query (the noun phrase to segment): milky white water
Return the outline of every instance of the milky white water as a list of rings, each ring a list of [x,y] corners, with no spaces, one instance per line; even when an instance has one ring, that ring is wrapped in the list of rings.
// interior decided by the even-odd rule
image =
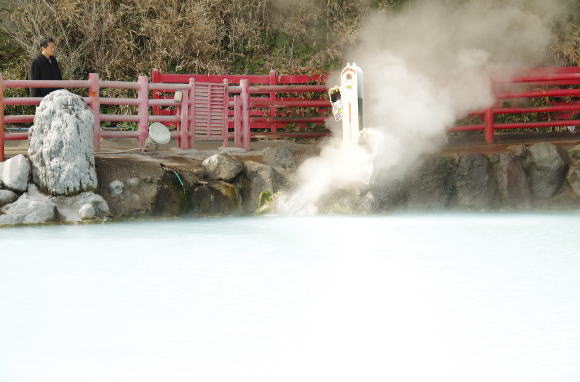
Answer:
[[[207,219],[15,228],[0,228],[0,382],[254,381],[510,381],[579,381],[580,373],[580,215],[446,214],[442,215],[398,215],[382,217],[332,217]]]

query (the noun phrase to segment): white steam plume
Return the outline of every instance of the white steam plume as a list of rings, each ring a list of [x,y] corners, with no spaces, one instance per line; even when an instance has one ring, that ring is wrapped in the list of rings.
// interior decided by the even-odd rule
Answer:
[[[340,188],[356,187],[369,171],[375,171],[374,176],[384,182],[401,177],[422,155],[437,150],[446,139],[446,129],[469,111],[489,106],[494,101],[490,84],[490,77],[508,76],[524,68],[539,65],[546,56],[547,48],[551,40],[550,23],[565,13],[566,0],[454,1],[418,1],[397,13],[375,13],[368,18],[360,32],[358,44],[348,55],[349,61],[355,61],[365,71],[365,128],[373,129],[369,145],[347,150],[340,147],[335,137],[325,144],[319,157],[309,159],[299,168],[296,191],[279,199],[277,212],[295,214],[311,214],[317,211],[316,204],[325,194]],[[339,83],[335,74],[330,85]]]

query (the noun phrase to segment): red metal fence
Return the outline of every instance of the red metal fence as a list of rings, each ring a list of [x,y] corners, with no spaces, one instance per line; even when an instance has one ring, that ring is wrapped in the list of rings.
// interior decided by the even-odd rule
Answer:
[[[483,131],[486,143],[493,143],[495,139],[495,130],[531,128],[543,128],[569,126],[580,126],[580,67],[561,67],[559,68],[537,68],[529,70],[516,77],[506,81],[494,81],[493,85],[496,101],[492,106],[484,110],[471,112],[470,116],[480,117],[482,123],[456,126],[448,130],[453,132],[464,131]],[[497,121],[503,116],[505,120],[507,115],[511,115],[515,122]]]
[[[42,81],[38,80],[4,80],[0,73],[0,161],[4,161],[4,148],[5,140],[28,140],[28,133],[10,133],[5,131],[5,125],[28,124],[33,123],[34,115],[5,115],[5,106],[18,105],[38,105],[42,98],[38,97],[5,97],[4,88],[88,88],[88,97],[84,97],[84,101],[89,104],[94,116],[94,149],[99,150],[101,138],[134,138],[138,140],[138,147],[143,147],[148,135],[148,124],[152,122],[173,123],[178,127],[171,135],[182,150],[192,146],[195,140],[223,140],[225,146],[231,138],[236,145],[248,149],[250,144],[249,129],[249,120],[246,116],[249,110],[249,88],[247,80],[242,80],[239,86],[228,86],[227,81],[221,85],[198,83],[192,80],[187,84],[177,84],[149,83],[147,76],[140,76],[137,82],[101,81],[97,74],[92,73],[87,80]],[[132,122],[137,124],[137,131],[106,131],[101,128],[101,122]],[[99,91],[103,88],[130,89],[136,91],[136,98],[102,97]],[[137,106],[137,114],[131,115],[101,113],[101,105]],[[179,102],[173,99],[149,99],[149,93],[161,89],[182,92],[183,96]],[[173,107],[177,111],[172,115],[149,115],[149,107]],[[234,131],[228,130],[228,113],[231,109]],[[232,102],[227,99],[230,92],[236,93]]]
[[[294,136],[311,137],[326,135],[326,131],[292,133],[279,131],[281,127],[291,123],[303,126],[314,123],[323,123],[327,117],[330,104],[326,97],[327,86],[312,83],[324,81],[325,76],[278,76],[273,70],[266,76],[204,76],[164,74],[153,71],[153,84],[144,76],[140,76],[137,82],[101,81],[97,74],[90,74],[88,80],[50,81],[4,80],[0,73],[0,161],[4,160],[4,140],[24,140],[28,138],[26,133],[9,133],[4,131],[5,124],[32,123],[34,115],[5,115],[5,106],[16,105],[38,105],[42,98],[22,97],[5,97],[4,89],[11,88],[45,87],[84,88],[90,90],[84,99],[90,106],[94,116],[94,148],[98,151],[101,138],[135,138],[142,148],[148,135],[148,124],[153,121],[177,126],[171,134],[181,149],[192,147],[196,140],[221,140],[226,146],[231,139],[236,146],[249,149],[251,138],[259,136],[274,137]],[[481,123],[451,127],[450,132],[467,131],[483,131],[486,142],[494,142],[494,131],[502,129],[539,128],[566,126],[580,126],[580,67],[564,68],[544,68],[534,69],[508,81],[495,81],[493,85],[497,99],[496,103],[487,109],[469,113],[472,117],[481,119]],[[124,105],[137,107],[137,115],[106,114],[101,112],[101,105]],[[101,88],[133,89],[136,93],[136,98],[100,97]],[[136,122],[137,131],[106,131],[101,128],[101,122],[116,122]],[[288,115],[287,109],[297,110],[308,108],[314,115],[302,116]],[[525,117],[513,122],[501,121],[500,116]],[[183,99],[176,101],[172,95],[179,90]],[[299,97],[305,93],[310,94],[310,98]],[[507,104],[516,100],[520,103],[516,105]],[[148,98],[151,91],[153,98]]]
[[[315,124],[323,124],[329,112],[330,103],[324,98],[328,88],[324,85],[327,75],[277,75],[273,69],[266,75],[204,75],[160,73],[156,70],[152,70],[152,83],[186,83],[192,79],[197,82],[212,83],[221,83],[227,80],[230,85],[239,84],[242,79],[248,80],[250,94],[249,105],[250,128],[252,137],[262,136],[273,137],[315,137],[327,135],[327,131],[317,132],[306,132],[302,131],[297,133],[277,131],[282,127],[292,124],[302,128],[307,128]],[[156,91],[152,94],[154,99],[174,98],[171,91]],[[158,107],[153,109],[155,115],[172,115],[176,110],[165,110]],[[235,117],[229,121],[229,127],[233,128]],[[231,103],[236,91],[231,91]],[[310,99],[304,97],[305,93],[310,94]],[[229,115],[233,117],[233,110],[230,110]],[[258,130],[267,130],[262,132]]]

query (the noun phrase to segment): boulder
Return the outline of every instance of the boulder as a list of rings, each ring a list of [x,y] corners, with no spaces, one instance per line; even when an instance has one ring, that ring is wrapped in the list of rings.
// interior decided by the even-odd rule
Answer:
[[[0,162],[0,186],[18,192],[23,192],[27,189],[30,173],[30,165],[28,160],[25,156],[20,154],[13,157],[3,162]]]
[[[396,180],[386,181],[373,183],[370,191],[373,196],[372,201],[372,210],[378,212],[390,211],[398,209],[406,205],[408,193],[407,190],[407,183],[402,180],[398,179]]]
[[[112,196],[118,196],[122,194],[124,190],[125,186],[123,182],[120,180],[116,179],[109,183],[107,187],[108,191],[110,192]]]
[[[526,174],[519,156],[513,153],[500,153],[497,165],[497,180],[499,196],[505,206],[513,208],[529,208],[531,205],[531,191]]]
[[[216,182],[194,187],[191,197],[191,202],[192,214],[200,216],[213,216],[236,215],[241,212],[241,197],[238,188],[234,185],[224,182]]]
[[[201,163],[210,179],[213,180],[232,181],[243,169],[243,164],[237,159],[231,156],[227,153],[218,153],[207,158]]]
[[[21,196],[13,203],[7,205],[0,209],[0,221],[0,225],[31,224],[35,224],[55,221],[58,217],[56,205],[51,201],[49,197],[38,192],[33,184],[30,184],[28,188],[30,190]]]
[[[568,153],[571,163],[580,163],[580,145],[577,145],[569,149]]]
[[[565,180],[565,174],[567,167],[567,163],[557,148],[553,144],[542,142],[533,145],[529,147],[530,159],[529,166],[527,173],[532,193],[536,198],[543,199],[548,199],[554,196],[561,188]]]
[[[297,166],[291,149],[283,146],[279,146],[277,147],[267,147],[264,151],[263,158],[265,163],[274,167],[279,167],[285,169],[293,169]]]
[[[79,209],[78,213],[81,220],[88,220],[93,219],[96,215],[97,212],[92,204],[85,204]]]
[[[14,192],[13,191],[0,189],[0,207],[1,207],[16,200],[19,196]]]
[[[576,198],[580,199],[580,162],[576,162],[571,164],[566,177],[567,182],[574,194],[575,194]]]
[[[243,190],[242,197],[246,211],[254,213],[259,205],[259,196],[261,192],[266,191],[273,193],[277,192],[288,185],[288,181],[286,177],[273,167],[253,161],[247,161],[244,163],[245,169],[245,178],[242,187]]]
[[[57,90],[44,97],[36,111],[33,125],[30,129],[29,147],[28,152],[32,167],[33,182],[38,185],[40,189],[49,194],[57,196],[69,196],[78,194],[85,191],[94,191],[97,186],[97,177],[93,152],[93,116],[90,110],[81,97],[73,94],[66,90]]]
[[[91,192],[83,192],[81,194],[69,197],[59,196],[61,197],[51,197],[50,200],[56,205],[60,220],[68,222],[76,222],[89,219],[98,218],[104,218],[110,214],[109,208],[107,203],[101,196]]]
[[[376,209],[376,203],[374,195],[369,190],[353,189],[348,190],[344,189],[336,190],[326,195],[318,201],[316,205],[318,213],[327,214],[352,215],[365,215],[374,213]]]
[[[493,208],[496,196],[495,181],[492,175],[492,167],[490,161],[486,155],[482,154],[466,154],[460,157],[459,164],[455,172],[454,177],[455,196],[454,203],[456,207],[462,208],[483,210]]]
[[[409,209],[444,209],[448,204],[449,199],[448,170],[448,164],[445,157],[430,157],[423,161],[421,165],[417,168],[408,180],[407,191],[407,204]]]

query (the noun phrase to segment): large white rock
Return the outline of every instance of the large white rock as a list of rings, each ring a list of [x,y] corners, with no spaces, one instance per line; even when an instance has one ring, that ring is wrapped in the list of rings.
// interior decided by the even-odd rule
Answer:
[[[34,185],[30,184],[28,193],[25,193],[13,203],[7,205],[0,209],[0,225],[28,224],[43,223],[53,221],[57,219],[57,214],[56,205],[51,201],[49,197],[37,192]]]
[[[0,186],[19,192],[25,191],[27,187],[30,174],[30,165],[28,160],[25,156],[20,154],[5,161],[0,163]]]
[[[33,182],[38,185],[41,190],[52,195],[75,195],[85,191],[93,191],[97,186],[97,179],[93,149],[93,115],[80,96],[75,95],[66,90],[57,90],[44,97],[36,111],[33,125],[30,129],[29,149],[28,153],[32,168]]]

